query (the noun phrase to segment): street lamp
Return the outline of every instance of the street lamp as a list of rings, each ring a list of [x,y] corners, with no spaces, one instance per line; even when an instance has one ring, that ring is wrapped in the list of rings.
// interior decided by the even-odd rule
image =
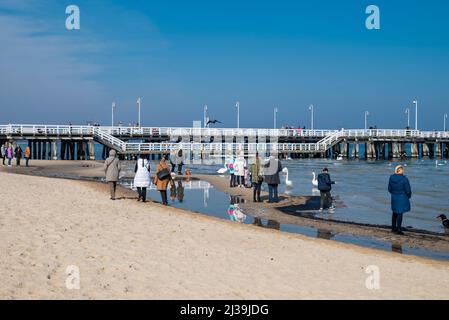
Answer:
[[[311,112],[311,130],[314,130],[314,106],[312,103],[309,107],[309,109]]]
[[[207,126],[207,116],[208,106],[206,105],[204,105],[204,111],[203,109],[204,119],[204,128],[208,127]]]
[[[240,105],[239,101],[237,101],[235,106],[237,109],[237,127],[239,130],[240,126],[240,118],[239,120],[240,116],[239,115]]]
[[[446,131],[446,121],[448,117],[448,114],[444,114],[444,131]]]
[[[116,107],[116,103],[114,102],[112,102],[112,121],[111,125],[113,130],[114,124],[114,111]]]
[[[276,119],[277,117],[278,108],[276,106],[274,109],[274,129],[278,128],[277,127]]]
[[[141,98],[139,97],[136,102],[138,107],[138,126],[141,127]]]
[[[418,130],[418,102],[416,98],[413,102],[414,105],[415,103],[415,130]]]
[[[409,130],[410,126],[410,110],[411,109],[407,108],[406,107],[405,112],[407,115],[407,127]]]
[[[369,111],[365,111],[365,130],[367,130],[367,118],[370,114],[369,115]]]

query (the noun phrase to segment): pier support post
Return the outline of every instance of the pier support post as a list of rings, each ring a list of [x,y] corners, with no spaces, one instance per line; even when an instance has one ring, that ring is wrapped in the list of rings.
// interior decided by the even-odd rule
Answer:
[[[399,158],[399,147],[398,143],[394,142],[392,144],[392,153],[393,159],[395,159]]]
[[[90,140],[88,144],[89,154],[90,160],[95,160],[95,145],[93,140]]]
[[[352,158],[357,158],[355,159],[359,158],[359,144],[358,142],[354,142],[352,150]]]
[[[53,156],[53,160],[58,160],[57,153],[57,141],[55,140],[53,141],[52,142]]]
[[[412,143],[411,146],[411,157],[414,158],[418,158],[419,156],[418,144],[416,143]]]
[[[429,148],[427,144],[425,143],[423,143],[422,146],[422,156],[425,157],[429,157]]]
[[[435,145],[435,155],[437,158],[441,158],[441,144],[440,142],[436,142]]]
[[[347,142],[343,142],[342,145],[341,151],[342,155],[342,157],[347,158],[348,158],[348,150],[349,152],[348,144]]]

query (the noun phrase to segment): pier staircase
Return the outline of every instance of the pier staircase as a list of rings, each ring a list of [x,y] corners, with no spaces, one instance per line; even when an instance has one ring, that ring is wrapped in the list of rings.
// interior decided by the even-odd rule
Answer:
[[[126,147],[127,143],[98,128],[94,128],[93,133],[94,139],[104,145],[108,146],[108,147],[113,149],[120,153],[126,153]]]
[[[337,144],[341,142],[345,135],[345,131],[344,130],[340,130],[333,133],[327,136],[316,143],[316,151],[323,152],[325,152],[332,147]]]

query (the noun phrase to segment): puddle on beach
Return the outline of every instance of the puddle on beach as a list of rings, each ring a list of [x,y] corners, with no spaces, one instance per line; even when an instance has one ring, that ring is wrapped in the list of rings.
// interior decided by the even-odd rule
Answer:
[[[377,239],[373,237],[356,235],[341,233],[336,234],[328,230],[320,229],[292,224],[282,224],[275,220],[269,219],[259,218],[256,210],[244,210],[239,207],[245,201],[237,196],[230,196],[216,189],[207,182],[199,180],[185,181],[177,180],[175,184],[175,188],[168,188],[169,204],[175,207],[192,211],[220,218],[234,221],[238,223],[252,224],[263,228],[272,229],[292,233],[296,233],[312,237],[359,245],[360,246],[379,249],[403,254],[407,254],[443,260],[449,260],[449,253],[442,252],[410,247]],[[160,201],[160,196],[154,186],[147,191],[148,198],[153,200]],[[128,188],[132,188],[132,180],[124,181],[123,185]]]

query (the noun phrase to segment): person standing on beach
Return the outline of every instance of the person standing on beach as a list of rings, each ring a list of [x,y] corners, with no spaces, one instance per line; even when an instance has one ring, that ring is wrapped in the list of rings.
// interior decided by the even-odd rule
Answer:
[[[27,146],[25,150],[24,155],[26,162],[26,167],[30,166],[29,165],[29,161],[31,156],[31,150],[29,146]]]
[[[117,154],[115,150],[110,150],[109,155],[109,156],[105,161],[104,165],[104,169],[106,177],[106,181],[109,185],[110,189],[111,200],[115,200],[116,189],[117,183],[119,180],[119,176],[121,168],[120,162],[118,158],[117,159]]]
[[[13,155],[13,149],[11,145],[9,145],[7,149],[7,152],[6,152],[8,160],[8,167],[11,167],[12,163]]]
[[[246,161],[243,155],[243,153],[240,153],[234,164],[234,168],[235,172],[234,173],[236,177],[236,182],[239,188],[243,187],[245,183],[244,180],[245,171]]]
[[[404,167],[400,165],[396,166],[394,174],[390,176],[388,187],[388,190],[391,195],[392,222],[392,232],[403,236],[402,227],[403,214],[411,210],[410,201],[412,194],[411,187],[408,178],[404,174]]]
[[[167,196],[167,189],[169,182],[172,186],[174,183],[168,166],[166,163],[166,158],[162,157],[159,164],[158,164],[156,172],[153,183],[156,185],[158,191],[160,192],[161,196],[162,204],[164,205],[168,205]]]
[[[138,201],[146,202],[146,196],[147,188],[151,185],[150,168],[150,164],[144,156],[140,155],[136,163],[135,168],[134,186],[137,188],[138,196]]]
[[[2,158],[2,162],[3,160],[2,164],[5,165],[5,164],[7,149],[6,143],[2,145],[1,148],[1,154],[0,154]]]
[[[252,164],[250,168],[251,174],[251,178],[253,186],[253,201],[256,202],[261,202],[260,194],[261,192],[261,187],[263,180],[261,169],[259,154],[257,152],[256,155],[255,163]]]
[[[331,194],[332,184],[335,184],[335,182],[331,180],[331,178],[329,174],[329,170],[325,167],[320,174],[319,174],[317,179],[318,181],[318,188],[320,192],[320,211],[323,211],[324,207],[324,205],[328,204],[328,209],[334,209],[334,206],[332,204],[332,199]]]
[[[17,145],[15,149],[14,153],[16,160],[16,166],[20,166],[20,162],[23,154],[23,152],[20,146],[20,145]]]
[[[235,175],[235,169],[234,165],[235,163],[234,158],[231,158],[228,163],[227,166],[230,173],[230,188],[234,188],[236,186]]]
[[[277,159],[273,156],[270,156],[269,160],[264,166],[264,181],[268,184],[269,194],[269,198],[268,203],[275,203],[279,202],[278,191],[278,186],[280,183],[280,179],[279,174],[282,170],[282,165],[279,159]]]

